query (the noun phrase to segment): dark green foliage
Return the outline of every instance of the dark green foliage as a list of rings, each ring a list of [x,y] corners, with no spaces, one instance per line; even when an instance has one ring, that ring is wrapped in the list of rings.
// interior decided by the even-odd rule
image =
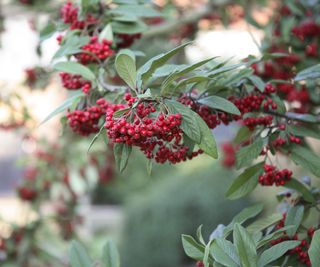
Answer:
[[[181,266],[186,259],[181,246],[181,234],[192,234],[199,225],[203,223],[203,236],[207,239],[211,232],[219,223],[223,223],[227,224],[235,214],[239,212],[244,206],[249,204],[247,200],[227,201],[224,197],[224,193],[231,181],[234,174],[215,165],[201,170],[193,170],[189,174],[176,177],[171,177],[161,180],[146,192],[143,193],[128,203],[126,211],[127,219],[124,231],[123,242],[121,249],[121,254],[123,258],[123,266],[138,267],[174,267]]]

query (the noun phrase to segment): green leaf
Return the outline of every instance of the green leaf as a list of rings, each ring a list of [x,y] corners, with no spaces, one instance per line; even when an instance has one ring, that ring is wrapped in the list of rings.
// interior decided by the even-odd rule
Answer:
[[[177,91],[177,90],[181,88],[184,89],[183,87],[184,87],[189,84],[194,84],[193,87],[196,84],[208,81],[211,79],[205,76],[194,76],[189,78],[180,80],[175,87],[173,91],[173,93]]]
[[[194,64],[190,66],[188,66],[180,70],[178,70],[169,75],[164,81],[161,86],[161,94],[163,95],[167,95],[169,92],[170,86],[175,80],[200,67],[204,65],[213,59],[213,58],[205,60],[204,60]]]
[[[128,5],[122,5],[112,9],[111,12],[111,13],[116,14],[123,16],[125,16],[133,14],[136,16],[146,18],[153,17],[157,17],[161,16],[161,14],[150,6],[144,5],[132,5],[134,4]]]
[[[127,51],[123,50],[118,53],[118,54],[116,58],[115,65],[115,67],[120,77],[128,84],[131,89],[135,90],[136,88],[137,75],[136,71],[135,58],[126,50]]]
[[[244,267],[256,267],[257,265],[257,260],[258,258],[255,244],[252,238],[245,228],[244,228],[238,223],[237,222],[234,226],[233,237],[235,246],[237,251],[240,258],[241,266]]]
[[[112,0],[113,3],[121,5],[122,4],[126,5],[129,4],[138,4],[139,2],[139,0]]]
[[[69,258],[71,267],[90,267],[92,266],[92,262],[84,247],[78,242],[76,241],[72,241],[71,246]]]
[[[198,122],[197,118],[198,114],[192,111],[191,109],[176,101],[170,100],[165,101],[166,104],[173,114],[178,113],[182,115],[181,129],[183,130],[183,131],[187,136],[198,144],[200,144],[201,140],[201,131]]]
[[[317,117],[317,116],[309,114],[302,114],[291,112],[287,112],[287,116],[288,115],[297,120],[299,120],[305,122],[315,123],[319,123],[319,121]]]
[[[211,267],[209,266],[211,262],[210,253],[210,248],[212,240],[211,242],[211,239],[205,247],[205,250],[203,259],[204,267]]]
[[[255,87],[257,87],[260,92],[263,92],[265,88],[266,85],[264,81],[259,77],[255,75],[252,75],[247,78],[252,82]]]
[[[86,12],[87,12],[91,4],[91,2],[94,2],[90,0],[78,0],[80,8],[80,14],[82,17],[85,13]]]
[[[147,172],[150,177],[152,173],[152,169],[153,165],[152,159],[148,159],[147,162]]]
[[[72,37],[67,38],[66,41],[55,54],[53,57],[53,59],[55,59],[66,56],[77,54],[82,52],[81,47],[87,44],[90,40],[90,38],[86,36],[87,37],[70,36]]]
[[[274,102],[276,103],[277,107],[276,111],[282,114],[286,113],[287,110],[284,102],[278,95],[272,95],[271,97]]]
[[[285,231],[292,228],[292,226],[289,226],[281,228],[280,229],[268,235],[267,235],[260,240],[257,245],[257,248],[260,248],[267,244],[270,244],[270,241],[273,240],[274,240],[285,235]]]
[[[50,22],[48,22],[48,23],[40,32],[40,42],[44,42],[43,41],[48,39],[55,33],[57,29],[56,30],[56,25],[54,23]]]
[[[291,179],[291,180],[285,183],[284,187],[288,188],[293,189],[302,194],[303,199],[308,202],[313,203],[316,201],[314,197],[308,188],[302,183],[296,179],[292,178]]]
[[[120,267],[120,256],[117,248],[115,244],[110,239],[105,245],[103,248],[102,261],[104,267]]]
[[[104,28],[99,35],[99,40],[100,42],[104,39],[111,41],[113,41],[114,38],[111,24],[107,24]]]
[[[263,162],[261,162],[249,168],[248,168],[240,175],[235,179],[229,188],[226,193],[226,197],[233,200],[233,199],[237,199],[247,195],[255,189],[258,183],[258,179],[259,177],[263,172]]]
[[[199,102],[202,104],[209,106],[211,108],[221,110],[231,114],[238,115],[240,115],[241,114],[239,110],[233,103],[229,101],[224,98],[217,96],[208,96],[210,97],[203,98],[198,101]]]
[[[139,22],[139,18],[133,14],[127,14],[129,15],[121,16],[121,15],[113,17],[113,21],[126,22]]]
[[[247,63],[240,63],[238,64],[233,65],[218,67],[219,68],[214,68],[212,72],[211,71],[209,77],[212,78],[213,78],[226,72],[234,70],[246,64]]]
[[[240,148],[240,150],[236,152],[236,165],[237,169],[241,169],[240,168],[249,164],[255,159],[259,156],[263,148],[263,143],[262,139],[258,137],[254,142],[249,145]]]
[[[84,94],[82,91],[81,91],[79,91],[71,95],[72,96],[67,99],[58,107],[45,118],[40,124],[41,125],[48,121],[49,120],[56,115],[60,113],[65,111],[67,108],[71,106],[78,100],[85,95]]]
[[[97,140],[102,133],[106,135],[104,124],[100,129],[98,133],[95,135],[91,141],[87,150],[87,152],[88,154],[93,145]]]
[[[204,252],[205,250],[204,246],[200,244],[192,237],[188,235],[182,235],[182,242],[184,250],[187,256],[188,256],[193,259],[198,260],[202,260],[204,256]]]
[[[255,244],[257,245],[262,238],[263,237],[263,233],[260,231],[252,233],[251,232],[247,231],[251,234],[252,234],[252,238]]]
[[[296,81],[309,80],[316,79],[320,78],[320,64],[317,64],[317,65],[307,68],[299,72],[298,73],[295,78],[294,80]]]
[[[213,241],[211,245],[211,254],[215,261],[219,262],[225,266],[232,267],[236,267],[240,266],[240,260],[238,255],[237,254],[235,246],[229,241],[222,238],[218,238],[214,240]]]
[[[300,225],[302,221],[304,213],[304,207],[301,205],[297,205],[299,206],[290,207],[286,215],[285,222],[284,226],[295,226],[287,231],[287,234],[291,237],[293,237]]]
[[[288,127],[288,131],[294,135],[296,136],[300,136],[304,137],[304,136],[308,137],[312,137],[318,139],[320,139],[320,131],[319,127],[315,126],[308,125],[289,125]]]
[[[232,230],[235,223],[239,223],[241,224],[248,220],[249,219],[253,218],[259,214],[263,209],[263,204],[257,204],[250,207],[244,209],[234,217],[232,221],[224,230],[224,236],[227,237]]]
[[[282,215],[278,213],[277,213],[269,215],[267,218],[263,218],[256,221],[251,224],[246,228],[249,233],[254,233],[259,232],[277,223],[282,219]]]
[[[114,111],[113,118],[119,118],[120,117],[129,111],[131,108],[123,108],[125,109],[117,110],[115,113]]]
[[[213,134],[209,127],[207,125],[200,116],[196,113],[195,118],[197,119],[197,123],[199,127],[201,136],[201,142],[198,144],[199,148],[203,150],[205,154],[209,155],[210,156],[215,159],[219,158],[218,157],[218,154],[217,145]]]
[[[221,85],[224,85],[224,87],[229,86],[238,86],[243,81],[249,77],[247,76],[251,76],[253,72],[253,70],[249,68],[243,68],[236,73],[232,74],[228,76],[227,76],[225,80],[221,80]]]
[[[296,247],[300,244],[300,241],[284,241],[280,243],[279,243],[264,251],[261,255],[258,262],[258,266],[261,267],[267,266],[269,264],[283,256],[286,252]]]
[[[53,68],[59,71],[65,72],[68,73],[80,75],[85,79],[90,81],[94,81],[95,79],[96,78],[94,73],[87,67],[81,64],[74,62],[59,62],[53,66]]]
[[[265,27],[263,26],[259,23],[251,16],[250,12],[246,12],[245,19],[246,23],[247,22],[258,29],[262,29],[261,30]]]
[[[126,22],[124,21],[115,21],[111,22],[112,29],[114,33],[129,34],[135,34],[143,32],[148,28],[146,24],[143,22],[139,20],[137,21]]]
[[[205,153],[214,158],[218,158],[217,146],[213,135],[211,131],[207,125],[198,114],[194,112],[189,108],[178,102],[172,100],[168,100],[165,102],[169,110],[173,113],[180,113],[183,119],[181,124],[181,128],[188,137],[196,143],[198,144],[199,148],[201,148]]]
[[[170,75],[170,74],[174,72],[182,69],[186,67],[188,65],[184,64],[179,64],[181,65],[173,64],[166,64],[161,67],[160,67],[153,73],[152,77],[155,78],[165,77]]]
[[[117,143],[115,143],[114,146],[114,154],[117,167],[120,172],[123,172],[127,165],[132,149],[132,147],[125,144]]]
[[[302,16],[303,18],[304,14],[303,9],[301,7],[298,3],[296,3],[288,1],[288,3],[287,4],[290,9],[290,11],[292,11],[295,15],[300,16]]]
[[[314,152],[307,148],[300,145],[296,145],[298,146],[293,146],[291,149],[291,159],[297,164],[313,173],[315,176],[320,177],[320,159]]]
[[[197,229],[196,234],[198,239],[201,244],[205,245],[205,242],[202,235],[202,229],[203,225],[200,225]]]
[[[291,31],[292,28],[298,23],[295,17],[293,16],[289,16],[286,20],[282,20],[280,24],[280,28],[282,37],[283,38],[285,42],[290,42],[290,38],[292,38]]]
[[[250,138],[252,134],[252,132],[248,127],[244,126],[240,128],[237,133],[236,137],[234,138],[234,142],[237,144],[239,144],[250,139]]]
[[[138,73],[138,80],[140,80],[140,78],[143,82],[147,82],[150,79],[157,69],[164,65],[165,63],[175,55],[182,50],[188,45],[192,42],[190,42],[185,44],[181,45],[166,53],[163,53],[157,56],[152,58],[139,68]]]
[[[314,234],[312,239],[310,247],[308,251],[308,254],[310,258],[311,262],[311,266],[320,266],[320,256],[319,258],[320,252],[320,230],[316,230]]]
[[[234,217],[233,222],[239,223],[241,224],[247,220],[252,218],[256,216],[260,213],[262,212],[263,208],[263,204],[258,204],[254,205],[244,209]]]

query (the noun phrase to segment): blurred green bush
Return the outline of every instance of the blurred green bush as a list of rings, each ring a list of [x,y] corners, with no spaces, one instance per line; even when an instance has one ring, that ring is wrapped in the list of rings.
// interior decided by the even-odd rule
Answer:
[[[157,181],[162,179],[167,176],[171,176],[176,175],[179,170],[176,165],[162,164],[153,164],[152,173],[152,178],[147,173],[147,161],[144,155],[139,151],[133,151],[132,156],[129,161],[128,165],[126,169],[123,173],[119,173],[114,167],[114,171],[112,180],[105,184],[98,184],[95,189],[92,193],[91,198],[92,204],[98,205],[115,204],[123,204],[126,198],[130,197],[132,195],[139,194],[146,191],[151,186]]]
[[[231,220],[233,216],[241,210],[243,206],[250,204],[248,199],[233,201],[226,200],[224,194],[234,175],[232,172],[222,169],[217,163],[201,169],[197,168],[188,172],[188,175],[170,176],[163,180],[159,181],[152,186],[145,192],[131,199],[126,206],[126,221],[124,230],[122,243],[120,247],[123,261],[123,266],[138,267],[173,267],[184,266],[186,259],[183,252],[181,244],[181,234],[193,234],[199,225],[203,223],[203,234],[205,238],[209,236],[211,232],[219,223],[223,223],[227,224]]]

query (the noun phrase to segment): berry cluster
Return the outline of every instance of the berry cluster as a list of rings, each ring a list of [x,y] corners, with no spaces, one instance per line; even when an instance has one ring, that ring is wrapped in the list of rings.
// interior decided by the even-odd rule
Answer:
[[[269,115],[270,116],[257,117],[259,118],[250,117],[243,120],[243,124],[249,128],[249,129],[253,130],[255,127],[260,126],[267,126],[271,125],[273,120],[273,116]]]
[[[128,47],[132,46],[135,40],[141,38],[141,33],[136,33],[138,34],[118,34],[117,37],[116,45],[118,49],[128,48]]]
[[[264,174],[260,175],[259,178],[259,183],[264,186],[271,186],[274,184],[277,186],[282,186],[287,182],[291,180],[292,173],[293,172],[287,169],[279,170],[274,166],[272,165],[265,164],[264,167]]]
[[[79,135],[86,136],[90,135],[90,134],[99,132],[99,122],[100,118],[104,115],[104,110],[102,109],[98,106],[90,106],[92,107],[88,107],[83,110],[75,110],[71,112],[68,112],[67,117],[69,125],[73,131],[79,134]]]
[[[115,109],[107,109],[105,126],[108,136],[113,142],[126,144],[130,146],[137,146],[145,154],[147,158],[152,159],[159,163],[164,163],[168,161],[174,164],[194,157],[203,152],[200,150],[196,152],[189,152],[189,148],[182,143],[183,133],[180,127],[182,119],[181,114],[167,114],[162,112],[158,112],[156,108],[156,104],[152,102],[141,102],[136,104],[136,108],[126,112],[123,116],[118,118],[114,117]],[[124,96],[128,106],[130,106],[138,100],[129,94]]]
[[[200,116],[206,123],[211,130],[215,128],[222,123],[228,125],[232,121],[237,121],[241,119],[244,114],[252,112],[260,111],[262,106],[265,111],[272,109],[273,110],[277,109],[277,105],[269,96],[277,91],[271,84],[267,84],[263,92],[262,93],[257,89],[253,92],[245,96],[241,97],[232,96],[227,99],[232,102],[240,110],[241,114],[240,116],[236,115],[231,115],[219,110],[215,110],[205,105],[198,103],[196,100],[197,95],[195,94],[192,96],[184,94],[177,100],[186,106],[187,106],[200,115]],[[249,117],[244,119],[243,123],[247,126],[252,129],[259,125],[267,126],[272,124],[273,116],[266,116],[261,118]]]
[[[275,102],[270,98],[265,95],[270,93],[261,94],[260,92],[256,91],[256,92],[249,94],[248,95],[241,98],[237,98],[233,96],[229,97],[229,100],[233,102],[237,107],[240,111],[242,115],[243,114],[260,110],[261,106],[262,106],[264,110],[268,110],[272,109],[273,110],[277,109],[277,106]]]
[[[91,135],[90,134],[99,132],[100,127],[99,124],[99,120],[105,115],[107,110],[115,112],[125,106],[121,104],[112,104],[107,101],[103,98],[96,100],[96,106],[87,107],[83,109],[78,109],[67,113],[68,124],[74,132],[80,135],[85,136]]]
[[[313,235],[316,229],[315,229],[311,226],[307,231],[307,237],[304,239],[302,239],[299,245],[291,250],[287,252],[287,254],[292,255],[296,255],[299,261],[303,264],[308,267],[311,266],[311,262],[309,257],[308,254],[308,249],[309,251],[311,240],[312,242]],[[272,240],[271,243],[272,246],[288,240],[299,240],[297,235],[296,233],[293,237],[289,237],[285,232],[285,235],[275,240]],[[286,214],[283,214],[283,217],[276,226],[276,229],[280,229],[284,227],[285,225],[284,221],[285,223]]]
[[[236,161],[236,157],[235,156],[236,152],[236,148],[231,144],[233,143],[225,143],[222,145],[222,149],[224,157],[222,161],[223,166],[227,168],[231,168],[235,165]]]
[[[31,202],[38,199],[41,192],[47,191],[49,189],[51,182],[44,177],[41,177],[41,179],[39,179],[40,175],[39,170],[37,167],[32,167],[30,166],[25,169],[23,177],[23,183],[17,188],[17,192],[19,197],[21,200]],[[36,158],[40,160],[42,158],[35,154]],[[46,156],[46,161],[48,162],[47,160],[49,156]]]
[[[312,102],[310,98],[308,89],[310,90],[313,88],[306,88],[306,85],[297,84],[292,84],[291,79],[295,76],[296,72],[306,67],[310,66],[319,55],[319,49],[318,45],[319,41],[320,25],[314,18],[315,18],[317,14],[315,10],[301,6],[301,13],[299,14],[291,10],[291,6],[287,6],[284,0],[280,8],[280,12],[275,16],[275,25],[273,33],[274,38],[271,38],[271,42],[266,45],[268,53],[285,53],[286,55],[276,58],[260,64],[254,64],[253,67],[256,74],[265,79],[277,79],[286,80],[288,83],[279,83],[276,87],[279,93],[289,102],[294,102],[299,104],[292,107],[293,112],[307,113],[310,109]],[[297,21],[291,29],[292,38],[285,38],[282,25],[287,24],[287,19],[291,19],[293,18]],[[310,57],[311,59],[310,64],[308,64]]]
[[[18,187],[18,194],[21,199],[25,201],[30,201],[30,202],[36,199],[38,195],[37,191],[31,186],[27,185],[23,185],[23,186]]]
[[[70,29],[72,30],[79,29],[83,29],[87,26],[91,24],[95,24],[97,21],[91,14],[87,15],[86,20],[79,20],[78,18],[78,14],[79,8],[76,6],[70,1],[68,1],[61,9],[60,11],[62,20],[66,24],[70,24]]]
[[[25,69],[26,81],[28,85],[30,85],[34,84],[37,80],[37,76],[38,76],[36,71],[35,68],[28,68],[26,69]]]
[[[197,113],[198,113],[200,117],[204,120],[210,129],[214,129],[215,128],[222,123],[227,124],[232,120],[231,116],[221,111],[215,110],[213,110],[209,107],[205,105],[198,103],[193,97],[183,94],[178,100],[178,101],[186,106],[187,106]]]
[[[290,134],[289,140],[291,143],[300,144],[301,144],[301,139],[298,137],[291,135]]]
[[[287,137],[287,139],[281,137],[277,137],[274,141],[271,142],[272,147],[275,147],[273,148],[278,149],[287,144],[291,143],[297,144],[301,144],[301,138],[297,137],[293,135],[291,135]]]
[[[318,47],[317,43],[312,43],[308,45],[307,46],[305,50],[305,52],[306,56],[311,57],[317,57],[318,55]]]
[[[91,88],[91,82],[83,79],[81,76],[82,75],[74,75],[67,73],[61,72],[60,75],[63,87],[69,90],[76,90],[81,88],[84,93],[87,95]]]
[[[98,36],[92,36],[89,43],[85,45],[81,48],[84,52],[77,54],[76,57],[80,63],[86,65],[90,63],[95,63],[99,61],[102,61],[109,57],[114,53],[112,49],[110,47],[112,43],[112,42],[105,39],[100,42],[99,43]]]
[[[33,5],[33,0],[19,0],[20,2],[21,3],[27,5]]]
[[[306,39],[307,38],[313,37],[317,37],[320,33],[320,25],[316,23],[313,19],[311,19],[301,23],[301,24],[296,26],[292,28],[292,32],[296,37],[302,41]]]
[[[283,146],[283,145],[287,144],[287,142],[284,138],[280,137],[278,137],[273,141],[272,142],[272,146],[276,149],[277,149]]]

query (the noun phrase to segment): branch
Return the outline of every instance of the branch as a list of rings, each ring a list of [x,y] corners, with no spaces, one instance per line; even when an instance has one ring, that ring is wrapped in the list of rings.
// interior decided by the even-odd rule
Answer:
[[[224,6],[228,5],[233,1],[226,1],[221,5],[217,5],[219,4],[211,3],[214,1],[209,1],[209,3],[203,6],[197,11],[193,10],[181,17],[172,19],[158,26],[154,26],[149,30],[144,33],[143,32],[143,37],[148,38],[154,37],[158,37],[160,35],[165,35],[171,32],[173,32],[181,28],[181,26],[185,25],[186,24],[196,24],[199,20],[208,15],[212,14],[213,11]]]
[[[288,120],[293,120],[307,123],[316,124],[320,124],[320,116],[315,116],[307,114],[300,114],[292,112],[287,112],[284,114],[273,111],[269,110],[271,111],[264,111],[264,113],[287,119]],[[313,117],[308,117],[311,116]]]

